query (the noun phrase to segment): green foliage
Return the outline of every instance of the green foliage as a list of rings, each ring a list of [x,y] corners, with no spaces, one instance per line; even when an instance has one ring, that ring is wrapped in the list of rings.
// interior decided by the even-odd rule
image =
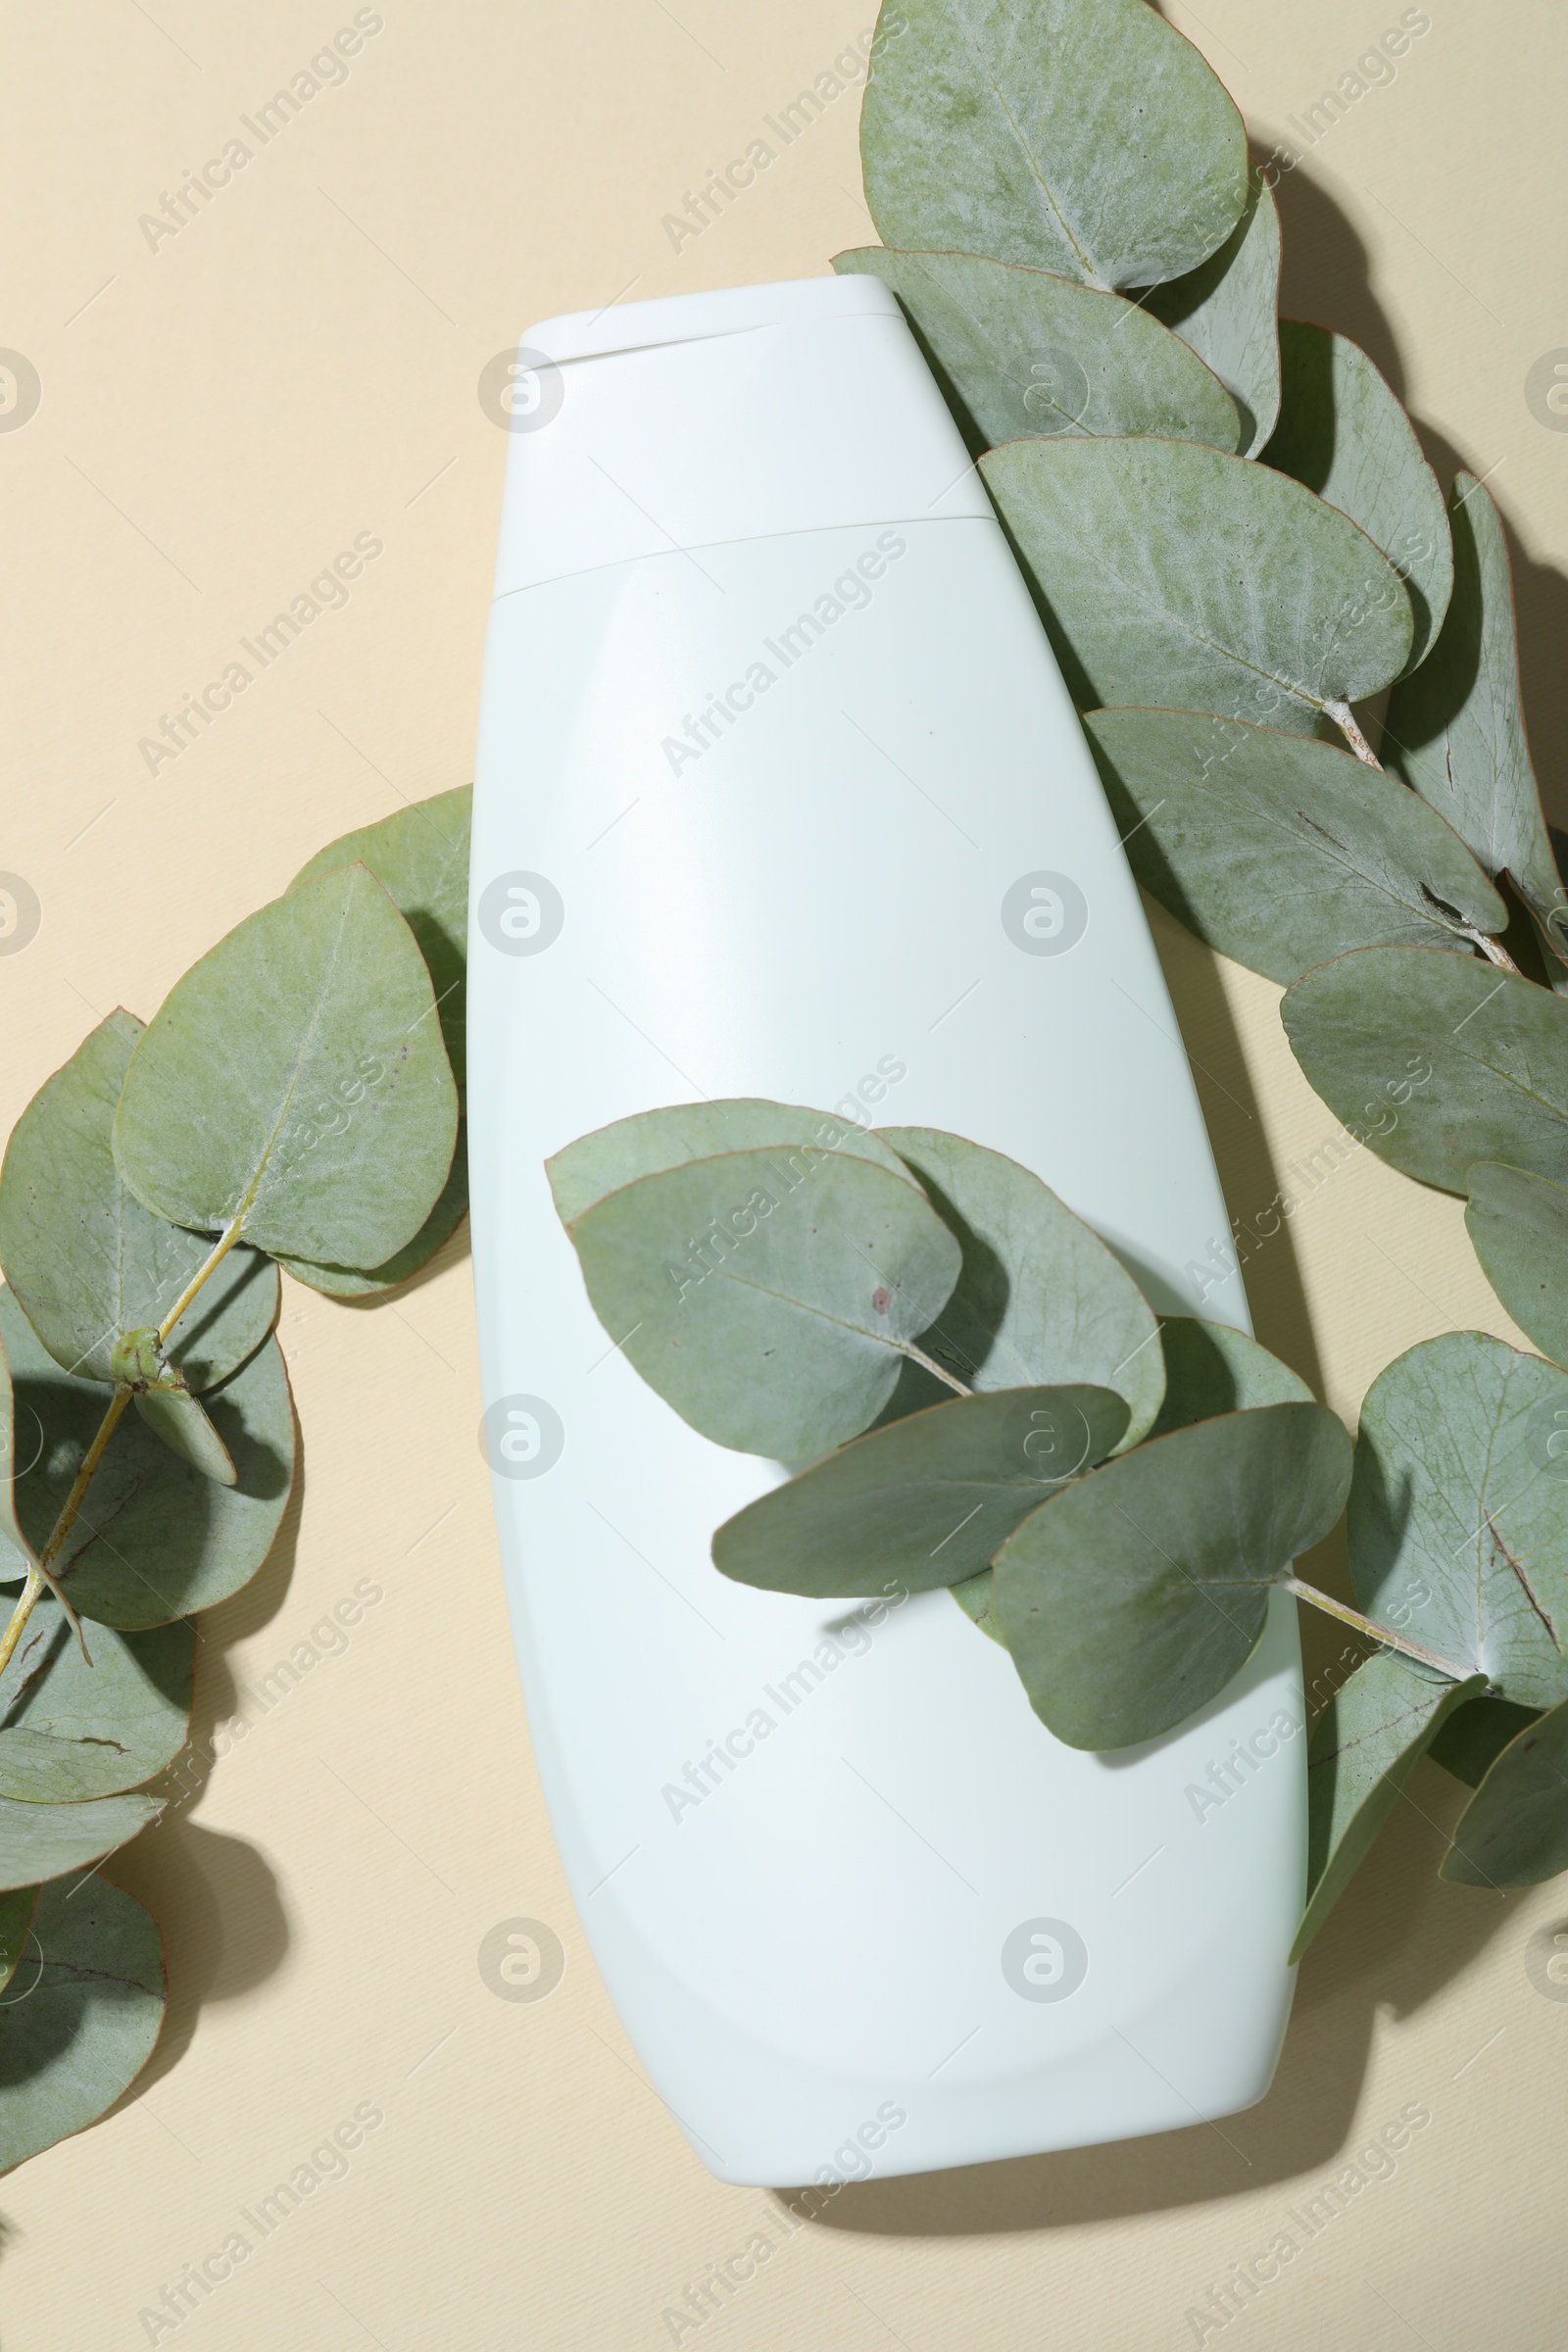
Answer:
[[[1555,962],[1568,961],[1568,904],[1551,850],[1526,735],[1521,699],[1510,567],[1501,519],[1489,491],[1467,472],[1458,473],[1448,499],[1455,573],[1447,617],[1430,660],[1397,686],[1390,700],[1383,741],[1395,768],[1453,824],[1491,874],[1506,873],[1545,933]]]
[[[1516,1736],[1497,1755],[1462,1815],[1440,1870],[1448,1881],[1494,1888],[1534,1885],[1568,1868],[1568,1701],[1561,1701]]]
[[[1022,9],[1002,0],[898,0],[898,33],[887,24],[875,49],[860,123],[866,201],[886,246],[974,252],[1059,272],[1099,287],[1141,286],[1183,275],[1215,252],[1236,224],[1247,197],[1246,134],[1238,113],[1198,51],[1139,0],[1037,0]]]
[[[1151,288],[1140,305],[1186,340],[1231,392],[1242,420],[1239,454],[1253,457],[1272,434],[1280,407],[1280,346],[1276,322],[1281,254],[1279,217],[1270,189],[1256,166],[1250,168],[1247,199],[1241,218],[1218,250],[1190,273]]]
[[[1480,1262],[1501,1303],[1534,1344],[1556,1364],[1568,1364],[1568,1189],[1542,1176],[1502,1164],[1479,1162],[1468,1169],[1467,1228]],[[1557,1452],[1568,1455],[1567,1433]]]
[[[454,1231],[467,1203],[449,1048],[461,1055],[468,803],[465,790],[333,844],[286,895],[241,925],[179,982],[150,1027],[119,1010],[100,1023],[23,1113],[0,1167],[0,1584],[10,1585],[10,1619],[0,1642],[0,2170],[95,2120],[130,2083],[155,2043],[165,2004],[161,1940],[143,1908],[97,1874],[100,1861],[161,1813],[165,1799],[143,1787],[176,1758],[189,1733],[195,1631],[188,1617],[229,1596],[258,1572],[275,1541],[294,1480],[295,1431],[286,1371],[275,1338],[279,1259],[316,1288],[373,1298],[414,1270]]]
[[[1347,704],[1377,692],[1403,669],[1411,644],[1412,608],[1398,573],[1354,523],[1302,486],[1256,464],[1194,444],[1163,439],[1065,439],[1011,443],[981,459],[980,470],[1037,593],[1069,685],[1079,703],[1172,707],[1220,714],[1310,734],[1331,703]],[[1276,573],[1291,579],[1290,596],[1260,596],[1256,584]]]
[[[1357,522],[1401,574],[1413,609],[1414,634],[1408,664],[1412,670],[1424,661],[1443,622],[1453,584],[1453,553],[1441,491],[1400,404],[1367,355],[1348,338],[1307,322],[1280,321],[1282,398],[1278,426],[1264,453],[1264,463],[1294,477]]]
[[[939,383],[975,455],[1006,440],[1059,435],[1162,435],[1236,451],[1243,430],[1235,400],[1191,346],[1131,302],[1059,276],[968,254],[894,252],[869,247],[835,256],[837,272],[878,275],[897,293]]]
[[[1191,711],[1124,709],[1094,711],[1085,720],[1139,880],[1202,940],[1262,974],[1285,984],[1348,950],[1377,945],[1444,944],[1471,953],[1466,927],[1493,932],[1506,927],[1505,906],[1456,833],[1409,790],[1328,744]]]

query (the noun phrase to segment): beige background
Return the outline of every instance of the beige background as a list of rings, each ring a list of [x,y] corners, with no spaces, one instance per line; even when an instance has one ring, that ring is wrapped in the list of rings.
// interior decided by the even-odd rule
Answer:
[[[872,0],[425,4],[392,0],[343,86],[326,89],[178,234],[151,250],[137,222],[352,16],[324,0],[244,9],[194,0],[80,0],[45,9],[5,10],[7,289],[0,332],[42,375],[39,413],[0,442],[7,819],[0,863],[28,877],[44,906],[40,935],[1,964],[3,1125],[117,1000],[149,1016],[175,976],[337,831],[467,778],[506,437],[479,411],[478,370],[533,318],[617,299],[813,272],[871,231],[858,200],[855,95],[845,96],[722,220],[675,255],[660,220],[871,20]],[[151,2069],[112,2120],[0,2182],[4,2352],[110,2352],[149,2340],[138,2314],[363,2101],[384,2111],[345,2178],[326,2182],[163,2343],[254,2348],[652,2347],[672,2340],[662,2313],[777,2207],[708,2178],[642,2079],[584,1951],[538,1797],[512,1660],[481,1462],[468,1260],[457,1246],[405,1297],[364,1312],[286,1287],[282,1334],[305,1434],[304,1494],[266,1572],[203,1627],[197,1729],[249,1706],[255,1728],[115,1871],[152,1904],[169,1936],[170,2024]],[[1173,2346],[1197,2340],[1184,2313],[1407,2101],[1432,2113],[1407,2152],[1223,2336],[1267,2347],[1546,2347],[1568,2277],[1560,2216],[1568,2014],[1526,1978],[1526,1936],[1568,1911],[1562,1886],[1517,1900],[1442,1887],[1432,1875],[1459,1791],[1430,1764],[1307,1964],[1272,2096],[1224,2130],[849,2190],[684,2341],[730,2352],[757,2347]],[[1568,444],[1526,407],[1526,371],[1568,337],[1560,107],[1568,25],[1550,0],[1489,8],[1431,0],[1432,29],[1283,182],[1288,309],[1357,333],[1407,396],[1440,466],[1487,472],[1517,537],[1539,763],[1560,795]],[[1508,1330],[1465,1244],[1459,1208],[1365,1159],[1334,1176],[1248,1270],[1258,1330],[1348,1415],[1384,1361],[1446,1327]],[[1162,920],[1158,930],[1233,1210],[1247,1220],[1335,1130],[1284,1049],[1272,987],[1217,963]],[[1400,13],[1381,0],[1208,0],[1171,12],[1226,76],[1264,150]],[[136,745],[361,531],[385,543],[353,591],[155,779]],[[516,1914],[553,1923],[568,1956],[560,1989],[535,2006],[494,1998],[475,1965],[484,1933]],[[266,1713],[247,1694],[363,1577],[382,1590],[350,1640]]]

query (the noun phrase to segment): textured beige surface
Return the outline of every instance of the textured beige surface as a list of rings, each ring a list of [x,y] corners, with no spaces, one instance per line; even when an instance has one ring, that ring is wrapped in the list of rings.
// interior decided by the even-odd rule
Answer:
[[[287,1287],[282,1331],[305,1435],[304,1497],[264,1576],[203,1629],[197,1728],[248,1715],[204,1786],[116,1865],[168,1930],[171,2022],[150,2073],[113,2119],[0,2182],[4,2352],[107,2352],[153,2340],[233,2352],[626,2347],[1102,2346],[1134,2352],[1198,2340],[1187,2310],[1284,2230],[1303,2248],[1209,2343],[1533,2352],[1560,2342],[1568,2006],[1540,1996],[1523,1964],[1531,1929],[1568,1915],[1563,1887],[1510,1900],[1439,1886],[1432,1872],[1458,1789],[1430,1764],[1306,1966],[1275,2090],[1247,2117],[1148,2142],[845,2191],[812,2226],[789,2228],[772,2197],[712,2182],[644,2083],[583,1950],[533,1780],[481,1471],[468,1264],[456,1250],[406,1297],[364,1312]],[[42,931],[1,966],[3,1124],[117,1000],[148,1016],[183,967],[337,831],[467,776],[505,442],[474,395],[480,368],[533,318],[614,299],[814,272],[870,231],[857,197],[856,95],[840,98],[720,220],[675,253],[661,219],[871,22],[870,1],[387,4],[382,31],[265,147],[241,126],[354,13],[291,0],[246,11],[198,0],[84,0],[47,9],[5,10],[7,276],[0,334],[40,371],[40,411],[0,442],[7,772],[1,861],[39,893]],[[1517,537],[1538,756],[1559,801],[1567,443],[1526,406],[1527,370],[1568,336],[1560,107],[1568,30],[1551,0],[1490,8],[1433,0],[1430,29],[1283,180],[1288,309],[1356,333],[1412,402],[1439,466],[1487,472]],[[1322,1180],[1248,1268],[1258,1330],[1349,1415],[1374,1371],[1411,1342],[1453,1325],[1508,1331],[1465,1245],[1459,1208],[1361,1156]],[[1159,926],[1234,1214],[1250,1222],[1336,1130],[1286,1054],[1273,991]],[[1172,13],[1225,74],[1265,152],[1401,12],[1371,0],[1208,0]],[[382,542],[343,609],[326,612],[175,760],[151,774],[137,745],[361,533]],[[560,1989],[534,2005],[494,1998],[476,1965],[486,1932],[520,1914],[554,1925],[567,1954]],[[1431,2119],[1314,2238],[1293,2217],[1408,2104]],[[178,234],[150,247],[137,220],[238,131],[252,159]],[[360,2108],[383,2117],[267,2235],[242,2217]],[[138,2315],[238,2230],[249,2253],[175,2328]],[[270,1704],[261,1685],[365,1579],[380,1595]],[[760,2230],[773,2250],[707,2318],[663,2316]]]

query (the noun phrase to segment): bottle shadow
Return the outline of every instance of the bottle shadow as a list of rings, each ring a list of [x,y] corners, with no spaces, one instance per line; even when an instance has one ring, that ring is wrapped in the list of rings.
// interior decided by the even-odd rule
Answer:
[[[1206,2204],[1347,2162],[1379,2015],[1408,2018],[1462,1974],[1510,1924],[1524,1894],[1484,1893],[1439,1881],[1437,1868],[1470,1790],[1428,1759],[1419,1765],[1377,1843],[1376,1860],[1359,1871],[1301,1963],[1293,2014],[1274,2082],[1262,2102],[1239,2116],[1133,2140],[883,2181],[848,2182],[812,2219],[814,2226],[854,2234],[955,2236],[1050,2230]],[[1151,902],[1147,908],[1196,1079],[1228,1205],[1243,1221],[1283,1190],[1214,956]],[[1322,1393],[1319,1355],[1289,1224],[1281,1226],[1245,1267],[1249,1298],[1258,1339]],[[1319,1611],[1301,1610],[1303,1671],[1315,1712],[1367,1647]],[[1303,1558],[1300,1571],[1323,1589],[1350,1596],[1342,1534]],[[1368,2119],[1373,2132],[1395,2116]]]

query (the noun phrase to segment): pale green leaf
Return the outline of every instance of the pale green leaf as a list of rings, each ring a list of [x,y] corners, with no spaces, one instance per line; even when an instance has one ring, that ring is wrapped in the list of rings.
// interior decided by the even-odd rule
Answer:
[[[766,1590],[826,1597],[872,1596],[897,1587],[913,1593],[974,1577],[1014,1528],[1049,1495],[1105,1455],[1125,1433],[1125,1400],[1103,1387],[1061,1386],[1006,1389],[990,1395],[955,1397],[862,1436],[728,1519],[712,1538],[713,1563],[732,1580]]]
[[[234,1487],[218,1486],[160,1442],[131,1412],[121,1417],[55,1567],[63,1589],[80,1615],[127,1630],[155,1626],[216,1604],[246,1584],[267,1558],[288,1501],[294,1467],[294,1425],[285,1368],[276,1341],[270,1338],[229,1380],[205,1393],[204,1405],[236,1467]],[[19,1442],[14,1502],[20,1533],[36,1549],[46,1541],[113,1393],[107,1387],[72,1379],[43,1349],[8,1292],[0,1291],[0,1334],[10,1370]],[[21,1575],[25,1563],[11,1546],[11,1574]]]
[[[49,1880],[65,1873],[88,1867],[133,1837],[162,1811],[165,1799],[129,1792],[74,1803],[21,1801],[0,1795],[0,1886],[12,1887]]]
[[[410,925],[429,970],[444,1041],[460,1092],[466,1084],[466,982],[468,872],[472,787],[465,786],[410,806],[384,819],[341,836],[308,861],[290,884],[291,891],[322,874],[360,861],[382,884]]]
[[[1377,1376],[1363,1402],[1348,1520],[1351,1581],[1359,1608],[1462,1671],[1483,1673],[1498,1694],[1524,1706],[1546,1707],[1568,1693],[1568,1373],[1479,1333],[1448,1333],[1410,1348]]]
[[[1478,1258],[1505,1310],[1542,1352],[1560,1365],[1568,1365],[1568,1189],[1516,1167],[1481,1162],[1469,1169],[1466,1225]],[[1567,1434],[1559,1450],[1568,1455]]]
[[[1450,943],[1469,954],[1462,923],[1496,934],[1507,928],[1507,909],[1457,834],[1409,788],[1329,744],[1195,711],[1121,709],[1092,712],[1085,720],[1137,879],[1203,941],[1255,971],[1287,985],[1310,967],[1351,949],[1380,944]]]
[[[1125,1399],[1130,1415],[1122,1445],[1136,1445],[1152,1424],[1163,1395],[1164,1371],[1154,1316],[1133,1279],[1105,1244],[1038,1177],[1012,1159],[955,1135],[929,1128],[890,1127],[877,1131],[916,1178],[963,1250],[959,1281],[921,1347],[966,1387],[979,1391],[1081,1383],[1117,1391]],[[930,1373],[909,1362],[892,1403],[909,1409],[941,1400],[946,1392]]]
[[[1060,434],[1161,435],[1236,450],[1241,430],[1236,404],[1218,378],[1188,344],[1127,300],[1056,275],[969,254],[898,252],[866,247],[835,256],[835,271],[878,276],[898,294],[940,387],[974,455],[1008,440]]]
[[[234,1462],[199,1400],[184,1390],[155,1386],[135,1392],[133,1405],[149,1429],[184,1462],[218,1484],[231,1487],[237,1482]]]
[[[0,1994],[9,1985],[26,1950],[39,1889],[36,1886],[9,1889],[0,1894]]]
[[[1191,345],[1232,394],[1242,418],[1241,456],[1254,457],[1274,429],[1280,399],[1280,355],[1276,321],[1280,268],[1280,226],[1274,199],[1257,167],[1250,168],[1247,201],[1242,216],[1220,248],[1194,271],[1148,291],[1143,307]]]
[[[140,1902],[97,1876],[86,1883],[61,1881],[40,1890],[29,1941],[7,1998],[0,2006],[0,2170],[16,2164],[95,2122],[130,2085],[152,2053],[163,2022],[165,1995],[163,1948],[158,1930]]]
[[[64,1804],[117,1793],[146,1782],[172,1760],[186,1740],[191,1703],[195,1631],[183,1621],[126,1635],[97,1623],[89,1629],[90,1666],[62,1608],[47,1593],[36,1604],[13,1657],[0,1678],[0,1796]]]
[[[592,1303],[610,1339],[681,1417],[718,1444],[790,1461],[813,1458],[864,1429],[888,1400],[905,1358],[900,1348],[929,1329],[954,1288],[961,1264],[959,1247],[914,1182],[845,1151],[781,1148],[733,1152],[652,1174],[608,1194],[568,1224]]]
[[[1568,1699],[1563,1699],[1522,1731],[1498,1754],[1458,1822],[1439,1875],[1451,1882],[1494,1888],[1531,1886],[1568,1870]]]
[[[1458,1684],[1443,1681],[1394,1651],[1381,1650],[1358,1667],[1334,1695],[1312,1734],[1307,1772],[1309,1821],[1306,1905],[1288,1957],[1294,1963],[1309,1945],[1371,1846],[1415,1766],[1445,1722],[1486,1687],[1480,1675]]]
[[[1380,1156],[1422,1182],[1463,1195],[1470,1169],[1481,1160],[1497,1161],[1560,1182],[1568,1181],[1568,1004],[1526,979],[1443,950],[1392,946],[1355,951],[1307,973],[1289,990],[1280,1008],[1286,1032],[1305,1075],[1332,1110],[1355,1133],[1392,1098],[1398,1107],[1394,1118],[1363,1132]]]
[[[835,1151],[862,1158],[906,1181],[908,1172],[893,1149],[873,1132],[858,1127],[830,1112],[760,1099],[740,1098],[666,1106],[630,1116],[569,1143],[545,1163],[558,1215],[567,1226],[608,1194],[645,1176],[729,1152],[765,1150],[800,1155],[800,1167]]]
[[[448,1180],[425,1223],[408,1245],[380,1266],[367,1270],[318,1264],[281,1254],[277,1262],[297,1280],[326,1295],[342,1298],[376,1297],[404,1282],[425,1266],[454,1234],[467,1212],[468,1200],[466,1120],[460,1119],[458,1137]]]
[[[1090,1472],[1035,1511],[1004,1546],[995,1563],[995,1605],[1003,1634],[1035,1711],[1057,1737],[1076,1748],[1108,1749],[1146,1741],[1174,1727],[1214,1697],[1244,1665],[1263,1631],[1271,1589],[1339,1517],[1349,1476],[1350,1444],[1335,1415],[1315,1403],[1298,1402],[1240,1411],[1173,1431]]]
[[[861,149],[867,204],[886,246],[976,252],[1061,272],[1103,287],[1153,283],[1189,271],[1223,242],[1241,213],[1247,192],[1246,132],[1233,103],[1200,53],[1141,0],[902,0],[882,17],[861,116]]]
[[[1070,689],[1080,708],[1126,704],[1206,710],[1310,735],[1331,702],[1352,702],[1376,692],[1403,668],[1411,641],[1410,602],[1396,572],[1357,525],[1300,485],[1264,466],[1192,443],[1158,439],[1063,439],[1013,443],[981,459],[980,469],[1039,599]]]
[[[1501,518],[1485,485],[1463,471],[1455,477],[1448,505],[1455,577],[1447,617],[1430,657],[1390,697],[1384,739],[1385,757],[1458,831],[1490,873],[1507,872],[1560,960],[1568,960],[1568,901],[1557,871],[1527,741],[1522,708],[1510,565]]]
[[[1472,1788],[1477,1788],[1500,1750],[1530,1723],[1536,1720],[1542,1711],[1494,1697],[1485,1696],[1473,1699],[1443,1724],[1428,1751],[1434,1761]]]
[[[415,1238],[448,1179],[456,1137],[457,1094],[438,1027],[428,970],[406,921],[363,864],[321,874],[245,920],[183,976],[134,1048],[116,1118],[115,1151],[124,1179],[144,1203],[177,1223],[210,1229],[237,1227],[254,1246],[321,1263],[377,1266]]]
[[[1163,1402],[1149,1435],[1159,1438],[1169,1431],[1245,1409],[1280,1403],[1315,1401],[1309,1385],[1253,1339],[1230,1326],[1189,1317],[1162,1317],[1160,1330],[1166,1376]]]
[[[211,1242],[149,1211],[125,1187],[112,1152],[113,1119],[131,1053],[144,1025],[123,1009],[110,1013],[33,1098],[12,1134],[0,1174],[0,1257],[8,1283],[46,1347],[64,1367],[89,1379],[108,1380],[114,1342],[131,1329],[160,1325],[211,1252]],[[278,1293],[276,1272],[260,1252],[241,1247],[231,1250],[172,1333],[168,1350],[193,1392],[223,1378],[259,1346],[276,1318]]]
[[[1424,660],[1443,624],[1454,581],[1453,552],[1442,493],[1402,406],[1364,351],[1347,337],[1310,323],[1281,320],[1279,328],[1283,393],[1278,427],[1264,454],[1264,463],[1297,479],[1360,525],[1400,573],[1413,610],[1414,631],[1408,664],[1411,670]]]

